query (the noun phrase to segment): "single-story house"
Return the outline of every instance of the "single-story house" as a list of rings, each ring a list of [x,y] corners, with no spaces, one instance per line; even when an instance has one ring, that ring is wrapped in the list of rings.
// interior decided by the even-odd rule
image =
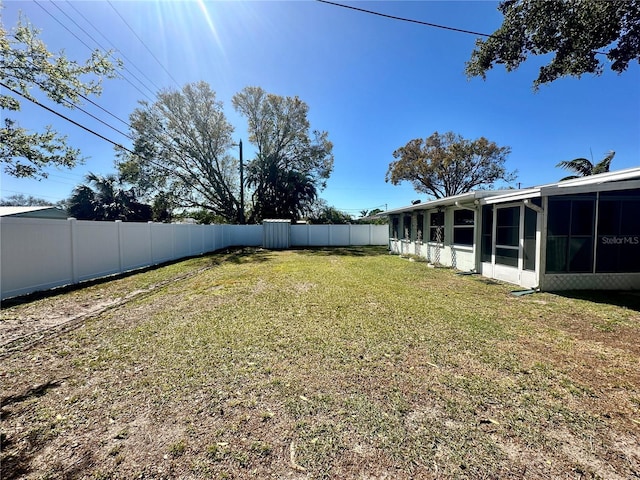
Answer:
[[[419,255],[432,263],[475,272],[487,277],[542,291],[585,289],[640,289],[640,167],[518,190],[476,191],[382,212],[389,217],[389,247],[392,253]]]
[[[0,206],[0,217],[36,218],[53,219],[67,219],[69,216],[66,210],[53,206],[32,206],[28,207],[22,206]]]

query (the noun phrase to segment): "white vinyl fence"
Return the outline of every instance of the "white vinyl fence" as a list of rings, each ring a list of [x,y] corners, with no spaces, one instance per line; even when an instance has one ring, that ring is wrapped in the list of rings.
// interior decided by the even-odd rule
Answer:
[[[234,246],[262,246],[264,239],[263,225],[201,225],[107,222],[2,217],[0,221],[0,287],[2,299],[124,272]],[[290,245],[296,247],[315,246],[388,245],[388,227],[384,225],[290,225]]]

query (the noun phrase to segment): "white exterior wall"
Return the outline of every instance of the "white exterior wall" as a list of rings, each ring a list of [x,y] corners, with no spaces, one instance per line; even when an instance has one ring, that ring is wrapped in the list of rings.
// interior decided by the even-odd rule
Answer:
[[[0,287],[2,299],[124,272],[190,256],[197,255],[233,246],[261,246],[263,241],[263,225],[192,225],[79,221],[74,219],[60,220],[2,217],[0,221]],[[387,225],[304,225],[290,226],[293,246],[387,245]]]
[[[453,237],[453,226],[454,218],[453,213],[457,208],[445,208],[444,243],[439,244],[434,242],[425,241],[417,242],[417,212],[412,212],[411,241],[406,241],[403,237],[396,240],[390,237],[389,244],[392,253],[403,255],[415,255],[423,257],[430,263],[443,265],[464,271],[476,270],[476,260],[475,249],[480,247],[451,244]],[[426,241],[430,238],[429,221],[429,215],[433,210],[423,210],[424,220],[423,237]],[[403,218],[409,214],[401,213],[399,223],[404,232]]]
[[[423,257],[430,263],[436,263],[464,271],[474,270],[476,267],[474,248],[464,246],[448,245],[444,245],[428,242],[429,243],[408,242],[401,240],[390,239],[389,242],[391,252],[400,255],[415,255]]]
[[[450,250],[451,260],[451,265],[457,269],[463,271],[467,271],[476,270],[476,258],[475,254],[474,247],[458,246],[452,246]]]

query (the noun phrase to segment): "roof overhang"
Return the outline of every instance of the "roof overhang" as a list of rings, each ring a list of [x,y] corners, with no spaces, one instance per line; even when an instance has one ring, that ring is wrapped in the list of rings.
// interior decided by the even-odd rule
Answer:
[[[551,196],[634,189],[640,189],[640,166],[613,172],[608,172],[570,180],[547,184],[541,186],[517,190],[488,190],[476,191],[429,201],[422,203],[382,212],[378,215],[384,216],[451,206],[495,204],[514,202],[547,196]]]
[[[484,199],[503,194],[507,192],[512,192],[513,190],[481,190],[433,200],[396,209],[389,210],[378,214],[384,216],[422,210],[428,210],[446,207],[455,206],[458,204],[463,205],[477,205],[483,202]]]

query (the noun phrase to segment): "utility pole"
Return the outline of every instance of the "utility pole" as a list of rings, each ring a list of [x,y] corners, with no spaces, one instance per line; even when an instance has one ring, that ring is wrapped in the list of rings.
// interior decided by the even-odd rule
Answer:
[[[246,220],[245,221],[244,200],[244,185],[243,162],[243,146],[241,138],[239,141],[239,148],[240,170],[240,202],[241,214],[240,216],[241,224],[245,224]]]

